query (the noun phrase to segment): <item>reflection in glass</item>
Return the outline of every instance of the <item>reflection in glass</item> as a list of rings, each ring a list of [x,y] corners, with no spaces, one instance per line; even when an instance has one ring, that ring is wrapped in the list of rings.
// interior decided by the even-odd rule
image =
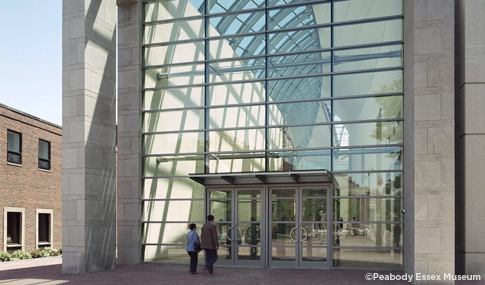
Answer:
[[[215,218],[216,222],[215,223],[218,240],[219,244],[222,245],[231,245],[231,239],[233,239],[233,230],[229,228],[231,228],[231,223],[226,223],[222,222],[223,218],[219,218],[217,215]]]
[[[333,267],[353,268],[394,269],[403,269],[403,250],[364,249],[358,249],[342,248],[340,249],[334,249],[333,254]]]
[[[173,133],[150,135],[144,135],[143,138],[144,144],[145,142],[144,154],[171,154],[199,152],[204,152],[204,132],[189,132],[187,133]]]
[[[249,13],[229,14],[224,16],[212,17],[209,20],[212,27],[209,30],[209,36],[219,36],[237,34],[241,34],[261,31],[265,30],[265,11],[257,11]]]
[[[204,186],[188,178],[161,178],[157,179],[144,179],[143,184],[142,199],[183,199],[204,198]]]
[[[206,148],[210,151],[230,151],[253,150],[264,150],[265,140],[265,129],[245,129],[241,130],[230,130],[207,132],[209,139],[206,143]]]
[[[189,173],[204,173],[204,155],[184,155],[182,156],[175,156],[153,157],[143,157],[143,177],[160,177],[181,176],[185,176]]]
[[[333,244],[337,246],[374,247],[403,247],[403,224],[364,224],[340,223],[338,224],[334,224],[334,239]]]
[[[238,81],[259,79],[263,79],[265,76],[265,58],[259,58],[255,59],[251,59],[233,61],[213,62],[209,63],[209,83],[225,82]]]
[[[219,59],[223,59],[239,57],[245,57],[263,55],[265,54],[266,40],[265,34],[257,34],[257,35],[234,37],[219,39],[209,40],[210,54],[210,60]]]
[[[294,246],[292,247],[273,247],[272,250],[272,260],[279,261],[295,261],[296,252],[296,248]]]
[[[232,154],[208,154],[209,164],[209,173],[234,172],[248,172],[265,171],[265,161],[266,161],[264,153],[236,153]]]
[[[238,226],[241,230],[242,232],[242,236],[243,237],[239,236],[241,238],[240,243],[242,245],[259,245],[261,241],[261,224],[259,223],[238,223],[237,227]]]
[[[200,61],[204,60],[204,41],[197,41],[199,42],[181,43],[176,43],[166,44],[154,46],[144,47],[144,67],[181,63],[186,63]],[[179,72],[175,67],[170,70],[162,70],[162,73],[174,73]],[[145,88],[149,88],[149,85],[145,85]],[[147,75],[152,75],[152,73],[147,73]]]
[[[403,195],[403,184],[402,173],[398,172],[385,172],[383,173],[363,173],[341,174],[335,174],[334,177],[338,183],[338,187],[335,187],[333,196],[399,196]]]
[[[149,44],[166,42],[173,41],[189,40],[193,39],[204,38],[205,36],[204,17],[199,19],[194,19],[165,22],[160,24],[146,25],[144,27],[144,31],[143,44]]]
[[[295,221],[296,206],[295,201],[294,199],[273,199],[272,202],[272,221]]]
[[[238,198],[260,198],[261,192],[261,190],[239,190],[238,193]]]
[[[227,105],[232,104],[255,103],[260,103],[265,102],[265,93],[264,82],[251,82],[249,83],[225,84],[215,85],[209,86],[209,90],[208,105]]]
[[[327,200],[325,199],[318,199],[314,198],[312,199],[302,199],[302,221],[310,221],[323,222],[327,221]]]
[[[396,19],[392,20],[389,20],[347,25],[334,26],[334,47],[343,46],[347,46],[368,44],[386,42],[403,40],[402,29],[402,19]]]
[[[218,256],[218,259],[226,259],[230,260],[232,258],[231,251],[231,246],[220,246],[217,252]]]
[[[403,216],[402,212],[403,206],[403,198],[334,198],[334,204],[339,205],[333,209],[334,213],[333,215],[334,221],[340,220],[344,222],[378,221],[397,222],[403,221]],[[350,225],[355,228],[362,228],[363,224],[356,224],[358,223]]]
[[[335,100],[333,103],[333,111],[334,121],[350,121],[365,120],[382,119],[403,118],[403,98],[401,94],[396,96],[388,96],[369,98],[361,98],[351,99]]]
[[[204,109],[193,109],[195,110],[175,111],[167,111],[144,113],[143,124],[143,132],[163,132],[168,131],[191,130],[198,130],[204,128]]]
[[[204,82],[204,67],[203,63],[198,65],[191,65],[169,66],[161,68],[145,69],[144,83],[143,88],[159,88],[184,85],[203,84]]]
[[[275,190],[272,190],[272,196],[273,198],[282,197],[286,197],[291,198],[295,197],[295,190],[293,189],[279,189]]]
[[[187,241],[187,235],[190,230],[189,228],[190,222],[180,223],[161,223],[143,223],[143,243],[166,244],[181,244],[186,245]],[[202,224],[196,224],[198,233],[200,237]]]
[[[312,102],[286,103],[282,104],[272,104],[268,105],[268,125],[291,125],[302,124],[325,123],[330,121],[330,101],[314,101]],[[305,113],[305,117],[301,115]],[[312,130],[305,130],[307,132]]]
[[[210,12],[211,13],[221,13],[225,12],[242,10],[251,9],[262,7],[264,7],[266,1],[262,0],[245,1],[229,0],[205,0],[209,2]]]
[[[330,12],[331,6],[329,2],[325,3],[309,5],[293,6],[278,9],[269,10],[268,26],[268,30],[284,29],[289,28],[309,26],[319,24],[329,23],[331,20]]]
[[[144,19],[146,22],[153,21],[159,21],[172,19],[185,17],[196,16],[204,14],[205,8],[205,0],[188,0],[180,1],[162,0],[154,2],[143,3],[145,8]]]
[[[337,75],[333,77],[333,97],[343,96],[360,95],[375,94],[395,92],[403,92],[403,73],[401,69],[396,70],[373,72],[357,73],[351,74]]]
[[[310,188],[304,188],[306,189],[302,189],[302,197],[326,197],[327,195],[327,188],[314,188],[308,189]]]
[[[204,200],[169,200],[167,201],[143,201],[143,215],[142,220],[145,221],[205,221],[204,212]]]
[[[259,221],[261,220],[260,215],[260,201],[258,200],[238,200],[238,220],[241,221]]]
[[[334,51],[333,70],[335,72],[339,72],[355,70],[361,70],[378,68],[397,67],[402,66],[403,62],[402,44],[382,46],[363,48],[340,50]]]
[[[321,126],[288,127],[272,128],[268,128],[268,149],[277,149],[300,148],[323,147],[331,147],[330,139],[331,137],[330,133],[331,125],[323,125]]]
[[[268,49],[268,53],[272,54],[279,53],[301,51],[307,51],[321,49],[330,47],[330,40],[331,30],[328,28],[318,28],[286,31],[268,34],[269,40]]]
[[[232,191],[228,190],[228,191],[219,190],[221,191],[210,191],[209,193],[209,197],[212,198],[232,198]]]
[[[231,207],[232,205],[231,200],[211,200],[209,206],[209,213],[214,216],[217,219],[215,220],[219,219],[219,221],[231,221]]]
[[[176,263],[188,263],[189,261],[186,249],[186,245],[177,246],[167,245],[148,245],[144,247],[144,262],[153,262]]]
[[[301,243],[305,246],[326,246],[327,244],[327,227],[326,223],[303,223],[302,226],[306,231],[302,231],[302,237],[303,243]]]
[[[272,223],[272,245],[296,246],[295,245],[295,241],[293,241],[290,237],[290,233],[292,233],[293,240],[294,238],[295,240],[295,233],[296,229],[292,232],[292,230],[296,227],[296,223]]]
[[[320,150],[316,151],[298,151],[284,152],[280,151],[276,152],[268,152],[269,166],[269,171],[278,171],[301,170],[313,170],[330,169],[331,159],[331,150]]]
[[[319,76],[315,77],[311,77],[280,80],[273,80],[267,81],[268,97],[269,101],[287,101],[294,100],[313,99],[330,97],[330,92],[331,80],[330,76]]]
[[[339,124],[333,125],[334,137],[334,146],[344,146],[367,145],[392,144],[403,144],[403,121],[388,121],[386,122],[363,123],[355,124]]]
[[[238,259],[241,260],[259,260],[261,259],[260,255],[260,251],[261,251],[260,247],[239,247],[237,248],[238,252]]]
[[[324,248],[318,247],[314,247],[308,246],[310,247],[303,247],[302,252],[302,260],[305,261],[309,261],[322,262],[327,261],[327,248],[323,247]]]
[[[399,15],[403,14],[403,0],[345,0],[343,1],[334,1],[334,22],[348,21],[355,20],[372,18]]]
[[[264,127],[265,121],[265,105],[258,105],[256,106],[230,107],[231,108],[218,108],[208,109],[209,128],[227,128],[250,127],[258,127],[260,126]]]
[[[382,147],[380,148],[368,148],[338,149],[333,150],[333,171],[354,171],[377,170],[402,170],[402,147]]]
[[[204,96],[205,92],[203,87],[193,87],[191,88],[162,89],[156,90],[143,92],[143,110],[156,110],[174,108],[180,108],[195,107],[204,106]],[[118,96],[126,96],[121,94]],[[131,94],[126,95],[131,97]]]
[[[318,52],[316,53],[294,54],[289,55],[268,57],[268,78],[273,78],[291,76],[296,76],[318,74],[330,72],[330,52]]]

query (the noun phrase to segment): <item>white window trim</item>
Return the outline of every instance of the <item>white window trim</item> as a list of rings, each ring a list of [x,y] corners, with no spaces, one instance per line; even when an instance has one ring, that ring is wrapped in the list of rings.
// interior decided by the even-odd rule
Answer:
[[[54,248],[53,231],[53,210],[51,209],[36,209],[36,229],[35,248],[38,249],[39,249],[39,223],[39,214],[50,214],[50,248]]]
[[[21,214],[21,250],[25,250],[25,208],[11,207],[5,207],[4,210],[4,238],[3,236],[4,246],[3,251],[7,253],[7,217],[7,213],[12,212],[22,213]]]

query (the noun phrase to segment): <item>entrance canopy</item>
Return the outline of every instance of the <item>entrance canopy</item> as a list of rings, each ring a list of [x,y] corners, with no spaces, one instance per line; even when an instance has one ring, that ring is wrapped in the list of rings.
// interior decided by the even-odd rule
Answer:
[[[189,174],[189,178],[205,186],[208,185],[234,185],[257,184],[270,184],[293,183],[319,182],[318,183],[332,182],[331,173],[326,170],[316,170],[314,171],[299,171],[277,172],[261,172],[239,173],[227,173],[205,174]]]

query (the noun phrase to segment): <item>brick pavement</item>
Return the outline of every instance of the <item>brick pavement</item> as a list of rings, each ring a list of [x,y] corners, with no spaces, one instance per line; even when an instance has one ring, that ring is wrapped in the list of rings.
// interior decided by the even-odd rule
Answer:
[[[326,270],[255,268],[231,267],[215,267],[214,277],[203,273],[202,267],[198,267],[199,275],[191,275],[188,271],[188,266],[182,265],[169,265],[151,264],[129,265],[118,267],[114,270],[82,275],[72,275],[62,274],[62,258],[57,257],[53,258],[37,259],[24,261],[0,263],[0,285],[11,284],[47,285],[54,284],[185,284],[248,284],[254,285],[259,284],[290,284],[294,285],[327,284],[411,284],[403,281],[398,282],[380,281],[371,282],[365,280],[365,274],[373,271],[351,270]],[[475,282],[469,282],[465,284],[479,284]],[[383,274],[389,271],[378,271]],[[403,272],[392,272],[397,275]],[[455,284],[464,284],[458,282]]]

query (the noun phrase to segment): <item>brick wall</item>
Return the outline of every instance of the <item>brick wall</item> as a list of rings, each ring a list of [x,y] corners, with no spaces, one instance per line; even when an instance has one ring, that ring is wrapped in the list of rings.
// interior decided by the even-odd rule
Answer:
[[[36,209],[48,209],[53,210],[53,247],[57,249],[62,245],[62,132],[61,128],[32,116],[10,108],[0,104],[0,252],[4,250],[4,207],[17,207],[25,209],[25,223],[24,250],[29,251],[34,250],[36,246]],[[7,162],[7,130],[15,131],[22,134],[22,165],[18,166]],[[49,141],[51,148],[51,171],[38,169],[38,145],[39,139]]]

